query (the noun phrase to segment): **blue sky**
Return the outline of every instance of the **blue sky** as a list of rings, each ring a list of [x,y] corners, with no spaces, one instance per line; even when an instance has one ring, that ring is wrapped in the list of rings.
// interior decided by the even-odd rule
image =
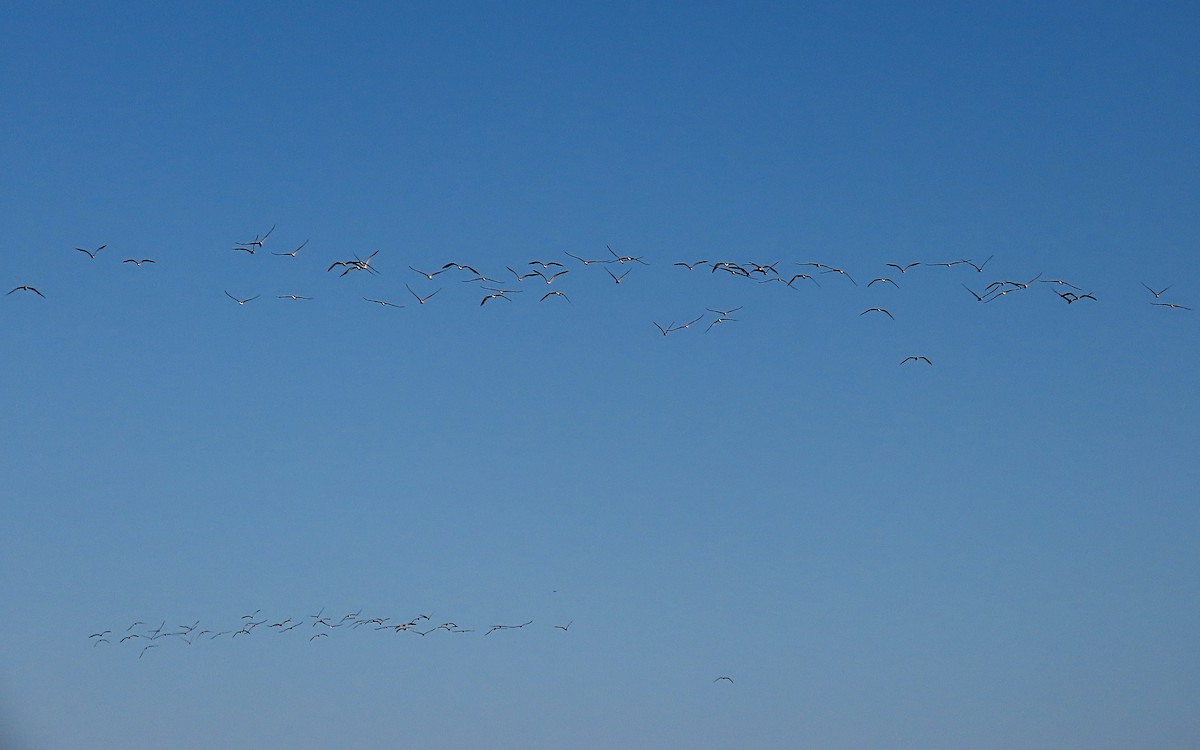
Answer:
[[[220,7],[126,3],[100,10],[69,2],[14,7],[0,32],[1,288],[37,287],[0,297],[3,394],[0,649],[0,734],[6,747],[441,747],[1185,748],[1200,742],[1196,466],[1198,314],[1150,303],[1200,308],[1197,8],[1187,4],[841,5],[614,3],[579,9],[553,3]],[[788,278],[818,262],[849,271],[784,286],[674,262],[775,263]],[[161,638],[139,659],[152,627],[236,630],[251,612],[305,623],[287,634],[263,625],[242,638]],[[475,632],[425,635],[313,623],[355,612],[402,622],[422,614]],[[479,305],[486,292],[458,271],[421,277],[454,260],[522,291]],[[512,278],[536,258],[570,269],[553,283]],[[968,292],[1004,280],[1030,286],[981,305]],[[648,262],[585,266],[570,257],[609,258],[607,247]],[[374,251],[375,274],[325,270]],[[1097,298],[1065,304],[1058,278]],[[276,228],[255,255],[230,249]],[[103,629],[140,638],[93,645]],[[664,337],[653,325],[702,321]],[[884,264],[923,263],[902,275]]]

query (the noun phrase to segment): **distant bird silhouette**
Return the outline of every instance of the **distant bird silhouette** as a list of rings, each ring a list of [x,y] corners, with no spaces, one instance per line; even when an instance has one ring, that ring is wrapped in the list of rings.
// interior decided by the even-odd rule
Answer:
[[[874,308],[869,308],[860,313],[860,316],[864,315],[870,312],[877,312],[882,313],[886,315],[890,318],[894,320],[894,316],[887,310],[882,308],[876,307],[872,307]]]
[[[933,365],[930,359],[924,356],[909,356],[904,359],[899,363],[902,365],[911,361],[923,361],[929,365]]]
[[[90,258],[94,260],[96,256],[99,252],[108,246],[105,244],[100,246],[93,251],[90,251],[84,248],[78,247],[74,248],[78,251],[87,254]]]
[[[34,293],[43,298],[46,296],[37,289],[31,286],[25,285],[21,285],[16,287],[6,294],[6,296],[11,294],[17,291],[26,291]]]

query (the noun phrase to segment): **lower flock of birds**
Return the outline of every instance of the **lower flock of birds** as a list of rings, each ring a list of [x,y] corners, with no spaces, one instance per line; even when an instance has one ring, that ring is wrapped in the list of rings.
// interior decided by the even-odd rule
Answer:
[[[563,286],[570,283],[563,278],[576,271],[603,272],[612,283],[620,286],[635,268],[651,265],[644,256],[622,255],[606,245],[606,251],[591,259],[565,251],[563,261],[533,259],[489,276],[468,263],[449,261],[430,271],[408,266],[408,270],[429,282],[457,277],[457,283],[474,284],[481,293],[479,307],[513,302],[516,295],[528,292],[541,303],[574,304]],[[779,262],[766,263],[703,259],[689,262],[679,261],[671,264],[685,272],[716,274],[762,285],[775,285],[794,290],[807,286],[822,287],[822,281],[861,286],[847,270],[819,262],[798,262],[781,270]],[[1038,288],[1050,289],[1065,305],[1097,303],[1096,295],[1063,278],[1043,278],[1042,273],[1025,280],[996,279],[985,284],[960,282],[968,298],[983,305]],[[991,256],[979,263],[967,258],[933,262],[886,263],[882,273],[864,282],[865,287],[900,287],[899,279],[919,268],[964,269],[982,275],[991,261]],[[713,305],[685,322],[649,320],[662,337],[694,328],[706,333],[724,324],[738,321],[733,315],[744,307],[723,309]],[[362,257],[333,261],[324,271],[342,278],[354,274],[372,276],[381,274],[374,264],[378,249]],[[403,309],[408,304],[428,305],[443,289],[419,292],[407,283],[403,285],[409,296],[399,300],[362,296],[363,301],[387,308]],[[1140,284],[1151,294],[1150,305],[1173,311],[1190,311],[1194,308],[1163,298],[1173,285],[1156,290],[1144,282]],[[263,252],[275,226],[250,241],[233,243],[232,252],[253,256]],[[306,240],[289,251],[265,251],[265,255],[295,260],[308,244]],[[916,353],[903,357],[898,364],[933,366],[933,362],[926,354]],[[243,307],[263,297],[261,293],[245,296],[224,290],[226,298]],[[22,293],[47,299],[40,287],[21,283],[6,294]],[[858,316],[880,316],[896,320],[890,309],[873,305],[861,311]],[[314,296],[290,291],[272,296],[293,303],[311,301]],[[74,250],[95,262],[109,245],[103,244],[93,249],[78,246]],[[120,261],[135,268],[157,263],[155,259],[131,257]]]
[[[437,622],[432,614],[419,613],[415,616],[399,619],[388,616],[364,615],[362,609],[341,615],[329,614],[323,606],[317,613],[302,616],[279,618],[263,615],[261,609],[241,615],[238,620],[210,627],[197,620],[189,624],[168,625],[167,619],[154,624],[137,619],[122,630],[104,629],[90,634],[87,639],[93,649],[122,648],[141,659],[153,655],[154,649],[195,647],[219,640],[277,638],[284,637],[317,645],[332,637],[354,633],[377,633],[384,635],[414,637],[456,637],[473,634],[485,637],[507,631],[524,631],[534,625],[533,619],[517,623],[499,623],[484,627],[467,626],[451,620]],[[550,630],[570,634],[574,619],[564,623],[552,624]],[[728,675],[720,675],[712,681],[734,683]]]

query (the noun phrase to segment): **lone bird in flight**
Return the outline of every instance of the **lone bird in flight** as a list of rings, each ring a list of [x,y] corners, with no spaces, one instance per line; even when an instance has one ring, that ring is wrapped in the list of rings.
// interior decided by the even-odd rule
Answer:
[[[733,684],[733,680],[730,677],[726,676],[721,676],[713,680],[714,683],[718,682],[722,680],[728,681],[729,683]]]
[[[143,264],[148,263],[155,263],[154,259],[143,259],[139,260],[130,258],[123,261],[123,263],[133,263],[139,267]]]
[[[99,252],[108,246],[104,244],[92,251],[80,247],[76,247],[75,249],[88,255],[93,261]]]
[[[902,365],[911,361],[923,361],[931,366],[932,364],[931,360],[924,356],[909,356],[900,362],[901,366]]]
[[[870,312],[878,312],[882,313],[886,315],[890,318],[894,320],[894,316],[890,312],[885,309],[877,307],[872,307],[874,308],[869,308],[860,313],[860,316],[866,314]]]
[[[6,294],[6,296],[11,294],[17,291],[27,291],[32,292],[45,299],[45,295],[41,293],[38,289],[27,285],[21,285],[16,287]]]

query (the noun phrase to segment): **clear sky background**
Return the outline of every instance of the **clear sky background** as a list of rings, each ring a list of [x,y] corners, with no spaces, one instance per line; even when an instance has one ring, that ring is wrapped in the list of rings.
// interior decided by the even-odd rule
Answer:
[[[0,493],[0,745],[22,749],[275,747],[770,748],[1193,748],[1200,744],[1200,472],[1195,431],[1200,413],[1200,109],[1196,3],[799,4],[787,3],[525,3],[172,5],[19,2],[0,25],[0,288],[37,287],[0,297]],[[848,271],[786,286],[673,262],[773,263],[788,278],[815,261]],[[418,634],[315,624],[355,612],[400,623],[422,614],[475,632]],[[523,291],[489,302],[465,272],[418,276],[454,260]],[[235,630],[256,610],[271,620],[242,637],[148,637],[154,627]],[[511,277],[537,258],[566,264],[554,285]],[[965,289],[1038,277],[1029,287],[981,305]],[[372,253],[376,274],[326,272],[328,265]],[[648,262],[585,266],[567,256],[610,258],[606,246]],[[885,265],[992,259],[898,273]],[[1096,297],[1068,305],[1058,278]],[[255,255],[230,249],[277,227]],[[664,337],[653,325],[702,321]],[[707,331],[718,310],[743,308]]]

